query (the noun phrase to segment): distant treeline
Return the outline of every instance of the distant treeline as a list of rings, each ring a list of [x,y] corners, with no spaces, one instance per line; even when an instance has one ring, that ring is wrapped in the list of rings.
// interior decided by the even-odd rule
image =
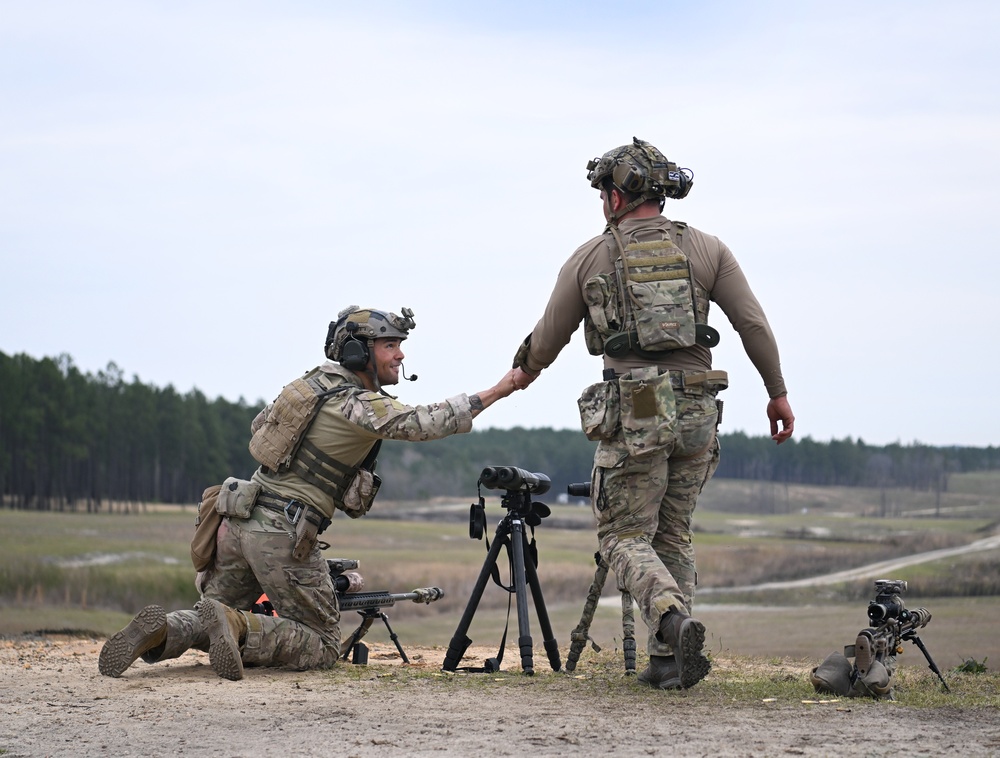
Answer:
[[[19,508],[103,510],[123,504],[196,502],[204,488],[231,475],[249,477],[256,465],[247,450],[250,423],[261,404],[208,399],[197,390],[180,395],[173,387],[159,388],[124,379],[122,370],[112,364],[95,375],[80,373],[68,355],[38,360],[22,354],[11,357],[0,352],[0,493],[5,506]],[[871,446],[858,439],[818,443],[807,437],[777,446],[767,437],[750,437],[740,432],[721,435],[723,454],[717,477],[824,485],[894,487],[946,491],[949,473],[1000,469],[1000,448],[932,447],[918,444]],[[577,430],[519,429],[486,430],[419,444],[386,442],[379,457],[378,470],[384,481],[380,497],[393,500],[473,496],[483,466],[516,466],[548,475],[553,482],[547,500],[565,492],[568,483],[589,481],[594,445]]]

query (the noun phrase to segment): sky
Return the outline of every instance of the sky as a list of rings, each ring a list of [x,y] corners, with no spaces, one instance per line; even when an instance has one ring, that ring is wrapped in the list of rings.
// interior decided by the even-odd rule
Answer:
[[[407,404],[424,404],[493,387],[540,316],[561,265],[573,250],[603,230],[600,200],[585,178],[587,161],[638,136],[695,174],[690,196],[667,204],[665,214],[718,237],[734,251],[777,336],[798,438],[977,446],[1000,445],[1000,400],[989,384],[998,372],[997,244],[1000,239],[1000,3],[973,0],[632,2],[405,2],[112,0],[0,2],[0,352],[43,358],[67,354],[82,372],[96,374],[114,363],[128,380],[257,404],[322,360],[327,326],[346,305],[414,311],[417,325],[404,345],[406,373],[420,377],[393,390]],[[576,400],[584,387],[600,380],[602,362],[585,351],[581,330],[535,383],[483,412],[476,428],[579,428]],[[710,321],[722,335],[713,365],[730,373],[721,432],[767,435],[766,392],[723,313],[714,309]]]

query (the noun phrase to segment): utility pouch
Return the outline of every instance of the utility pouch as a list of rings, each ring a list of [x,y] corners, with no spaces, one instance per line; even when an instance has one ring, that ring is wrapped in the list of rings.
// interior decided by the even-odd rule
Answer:
[[[631,456],[642,456],[674,445],[676,438],[677,414],[676,401],[669,373],[658,373],[656,366],[633,370],[628,376],[620,379],[621,422],[624,441]]]
[[[591,278],[584,284],[583,297],[589,309],[585,320],[584,333],[587,348],[591,355],[603,355],[605,341],[609,335],[620,330],[618,290],[611,276],[607,274],[598,274]]]
[[[373,472],[364,468],[359,468],[349,484],[344,496],[342,509],[350,518],[358,518],[366,514],[370,509],[381,485],[381,478]]]
[[[218,513],[227,517],[243,519],[249,518],[261,489],[261,485],[257,483],[232,477],[225,480],[221,488],[216,506]]]
[[[614,380],[593,384],[585,389],[578,400],[578,405],[582,427],[587,439],[596,441],[611,439],[617,431],[620,423],[620,399],[618,382]]]
[[[222,485],[213,485],[204,491],[198,510],[198,514],[195,524],[195,532],[191,544],[190,552],[192,563],[196,571],[201,572],[210,567],[215,561],[217,532],[222,521],[222,516],[216,509],[216,505]]]
[[[292,551],[292,556],[296,561],[303,562],[309,557],[318,540],[319,526],[309,518],[306,506],[300,506],[296,525],[295,544]]]

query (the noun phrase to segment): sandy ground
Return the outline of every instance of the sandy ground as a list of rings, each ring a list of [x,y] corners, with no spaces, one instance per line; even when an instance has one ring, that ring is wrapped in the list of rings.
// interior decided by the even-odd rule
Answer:
[[[101,639],[38,637],[0,641],[0,756],[81,756],[114,755],[255,756],[264,753],[300,756],[458,756],[671,755],[679,751],[685,756],[856,755],[1000,756],[1000,715],[996,710],[916,709],[889,703],[774,701],[723,703],[696,687],[686,692],[654,692],[637,685],[633,677],[594,678],[587,673],[586,654],[573,674],[552,672],[545,658],[535,657],[536,676],[523,676],[515,650],[506,654],[502,671],[492,674],[442,673],[443,649],[407,648],[410,664],[403,665],[391,644],[372,644],[368,666],[344,665],[323,673],[249,669],[241,682],[218,679],[203,653],[189,652],[177,660],[151,666],[138,662],[117,680],[101,676],[96,668]],[[461,665],[477,665],[497,651],[471,648]],[[807,670],[791,668],[787,676],[806,676]],[[716,668],[737,664],[717,659]]]

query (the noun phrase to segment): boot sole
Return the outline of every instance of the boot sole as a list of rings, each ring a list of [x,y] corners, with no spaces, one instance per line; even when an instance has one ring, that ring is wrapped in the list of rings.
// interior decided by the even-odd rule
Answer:
[[[703,624],[695,619],[689,618],[683,621],[678,634],[678,643],[674,650],[675,656],[679,670],[680,687],[686,689],[691,687],[706,677],[711,669],[711,662],[702,654],[705,638],[705,628]]]
[[[154,641],[154,637],[166,628],[166,614],[163,608],[155,605],[142,609],[125,628],[113,635],[104,645],[99,656],[99,671],[103,675],[117,678],[144,653],[162,643],[164,640]]]
[[[209,656],[211,665],[219,677],[234,681],[242,680],[244,671],[238,643],[233,635],[222,605],[216,601],[202,598],[195,607],[203,626],[209,636]]]

